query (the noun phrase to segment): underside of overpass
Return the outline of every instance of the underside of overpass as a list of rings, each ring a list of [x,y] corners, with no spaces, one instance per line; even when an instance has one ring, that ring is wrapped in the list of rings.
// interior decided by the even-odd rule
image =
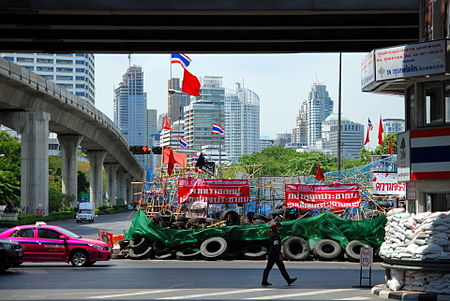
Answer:
[[[44,52],[143,53],[164,53],[177,52],[200,53],[243,53],[330,52],[366,52],[374,49],[419,41],[419,0],[380,0],[376,1],[358,0],[300,0],[296,1],[274,0],[220,0],[212,1],[190,0],[121,1],[111,0],[89,0],[67,1],[43,0],[0,0],[0,52]]]

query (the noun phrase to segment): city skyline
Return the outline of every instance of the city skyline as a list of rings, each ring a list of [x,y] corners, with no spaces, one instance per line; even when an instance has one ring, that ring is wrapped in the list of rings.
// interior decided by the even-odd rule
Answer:
[[[279,133],[291,133],[295,126],[296,116],[301,103],[306,100],[312,85],[316,82],[320,82],[326,85],[331,97],[335,102],[335,113],[337,108],[338,90],[338,53],[327,53],[325,54],[254,54],[250,55],[232,54],[225,55],[197,54],[189,55],[192,60],[189,70],[199,78],[210,75],[223,77],[223,86],[227,89],[233,89],[235,82],[243,82],[243,86],[250,89],[259,95],[261,100],[261,136],[268,136],[273,138]],[[354,121],[366,125],[368,116],[375,122],[381,117],[385,118],[404,118],[403,97],[381,95],[361,92],[360,83],[360,63],[365,53],[343,54],[342,97],[342,114]],[[170,76],[182,78],[181,68],[173,65],[171,73],[170,54],[165,54],[131,55],[132,64],[141,65],[146,76],[145,81],[145,91],[148,95],[148,108],[157,109],[159,114],[167,111],[167,82]],[[108,116],[112,116],[112,93],[117,72],[121,74],[128,66],[128,55],[97,54],[96,59],[96,106]]]

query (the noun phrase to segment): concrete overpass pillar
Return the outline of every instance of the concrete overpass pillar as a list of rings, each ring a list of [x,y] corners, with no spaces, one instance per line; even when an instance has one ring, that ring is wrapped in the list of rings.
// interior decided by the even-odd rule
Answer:
[[[77,167],[77,149],[80,144],[83,137],[79,135],[58,135],[57,137],[60,143],[62,150],[62,193],[75,196],[75,199],[72,205],[73,207],[77,207]]]
[[[15,130],[21,134],[21,207],[23,213],[48,215],[48,142],[50,114],[46,112],[16,112],[8,114],[7,117]]]
[[[104,166],[106,173],[107,179],[106,183],[107,195],[107,199],[109,200],[110,204],[114,206],[117,205],[117,198],[116,200],[117,192],[117,171],[119,167],[119,164],[113,163],[106,163],[108,164],[104,164]]]
[[[102,185],[102,171],[103,163],[106,153],[105,151],[86,151],[90,162],[90,202],[94,203],[97,208],[103,205],[103,201],[102,196],[103,192]]]
[[[124,172],[119,172],[118,175],[118,180],[117,193],[118,199],[121,199],[120,203],[117,204],[119,205],[128,204],[128,202],[126,194],[126,179],[128,174]]]
[[[133,192],[131,182],[131,178],[130,174],[127,174],[126,180],[125,185],[126,183],[126,187],[127,203],[128,203],[135,200],[134,199]]]

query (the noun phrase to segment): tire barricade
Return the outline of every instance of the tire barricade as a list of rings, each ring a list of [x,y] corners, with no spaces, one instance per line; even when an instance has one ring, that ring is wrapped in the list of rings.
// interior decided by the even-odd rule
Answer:
[[[205,219],[189,219],[183,218],[172,221],[176,223],[197,224],[203,227],[196,230],[181,230],[168,226],[164,228],[154,222],[150,222],[151,229],[140,229],[139,234],[127,235],[126,239],[119,241],[120,249],[120,255],[113,258],[148,259],[163,259],[194,260],[202,259],[207,260],[231,260],[236,259],[265,260],[268,248],[268,238],[270,231],[266,224],[238,225],[209,228],[205,228],[209,221]],[[308,231],[294,232],[287,228],[293,223],[289,222],[282,222],[282,252],[285,259],[293,261],[312,260],[322,260],[327,261],[344,259],[354,261],[359,260],[360,247],[371,246],[376,249],[383,241],[377,241],[370,237],[364,237],[360,224],[349,225],[357,230],[355,235],[348,235],[347,240],[340,240],[333,237],[308,237]],[[233,224],[238,224],[239,220],[235,218],[234,213],[228,213],[221,217]],[[244,230],[246,235],[250,231],[260,231],[257,236],[249,236],[256,239],[245,240],[248,238],[237,233]],[[173,235],[184,235],[188,238],[178,242]],[[148,219],[144,214],[139,225],[148,224]],[[166,213],[164,219],[174,219],[172,215]],[[380,216],[380,222],[384,228],[385,221]],[[384,237],[379,233],[375,233],[376,237]],[[153,236],[146,233],[156,231]],[[220,234],[215,236],[211,234],[208,238],[208,233]],[[364,238],[373,239],[368,243]],[[257,220],[261,220],[260,216],[256,216]],[[135,231],[132,226],[129,230]],[[373,222],[369,226],[373,228]]]

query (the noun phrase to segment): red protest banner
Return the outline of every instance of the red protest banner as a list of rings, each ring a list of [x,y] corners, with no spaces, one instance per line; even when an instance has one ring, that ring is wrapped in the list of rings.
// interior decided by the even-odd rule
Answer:
[[[199,179],[178,179],[178,204],[196,202],[206,202],[209,204],[239,204],[248,203],[250,200],[250,191],[249,184],[247,179],[225,179],[221,180]]]
[[[325,208],[337,208],[360,207],[359,184],[341,184],[319,185],[295,184],[286,184],[285,189],[286,207],[289,208],[312,209]]]

